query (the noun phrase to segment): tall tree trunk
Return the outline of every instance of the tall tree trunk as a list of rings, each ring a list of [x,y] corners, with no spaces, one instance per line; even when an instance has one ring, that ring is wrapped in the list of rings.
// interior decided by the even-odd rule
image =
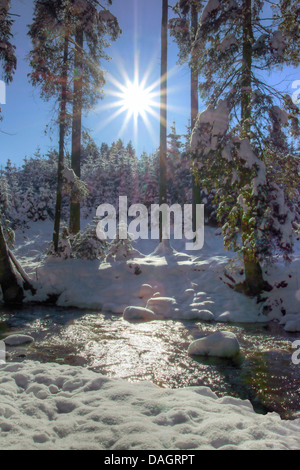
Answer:
[[[243,0],[243,61],[242,84],[241,109],[241,128],[242,138],[246,138],[251,139],[251,122],[252,108],[251,103],[252,75],[252,45],[253,39],[252,16],[252,0]]]
[[[69,42],[69,38],[67,34],[65,38],[64,50],[63,67],[62,77],[61,99],[60,106],[59,129],[59,156],[58,160],[57,181],[57,187],[56,204],[55,213],[54,230],[53,237],[54,249],[57,254],[58,251],[59,237],[61,220],[62,202],[63,173],[64,165],[64,149],[66,129],[67,92],[68,87],[67,83],[68,77],[68,62]]]
[[[0,222],[0,283],[2,290],[4,302],[7,304],[22,304],[24,297],[24,293],[22,288],[20,285],[19,280],[14,270],[13,266],[11,262],[2,227]]]
[[[162,20],[161,43],[161,80],[160,103],[160,184],[159,201],[160,205],[167,202],[167,69],[168,47],[168,0],[162,0]],[[162,214],[160,214],[160,241],[162,241],[163,229],[163,225]]]
[[[191,72],[191,133],[195,126],[198,114],[199,109],[198,80],[197,61],[197,57],[195,57],[195,53],[192,49],[191,58],[191,66],[190,64]],[[192,219],[193,231],[196,232],[196,208],[197,204],[201,204],[201,200],[200,187],[196,182],[195,178],[193,173],[192,178]],[[191,24],[192,38],[194,39],[196,36],[198,25],[198,14],[196,5],[193,1],[191,8]]]
[[[243,61],[242,84],[241,109],[241,137],[251,139],[251,124],[252,108],[251,104],[252,72],[252,57],[253,51],[252,46],[253,40],[252,15],[252,0],[243,0]],[[262,290],[270,288],[268,284],[264,281],[261,267],[257,258],[250,254],[244,252],[245,280],[245,287],[248,294],[253,295],[258,295]],[[247,236],[250,232],[250,228],[246,223],[242,222],[242,236]],[[244,184],[251,183],[247,181],[248,177],[245,173]]]
[[[83,87],[83,30],[78,26],[75,39],[76,43],[75,49],[74,70],[73,114],[72,135],[72,150],[71,165],[75,174],[79,179],[81,176],[81,142],[82,120],[82,109]],[[80,230],[80,203],[78,200],[77,195],[73,193],[71,196],[70,217],[70,223],[69,230],[71,234],[77,234]]]

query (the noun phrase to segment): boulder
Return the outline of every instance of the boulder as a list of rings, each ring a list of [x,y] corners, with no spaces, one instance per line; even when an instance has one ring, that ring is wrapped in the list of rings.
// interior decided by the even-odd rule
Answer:
[[[157,318],[154,312],[146,308],[140,307],[130,306],[125,309],[123,314],[123,318],[128,321],[135,321],[139,320],[146,321],[151,321],[157,319]]]
[[[231,358],[237,355],[240,350],[240,346],[237,338],[235,334],[225,331],[220,331],[203,338],[202,338],[191,343],[188,349],[188,355],[195,355],[210,356],[224,358]]]
[[[31,336],[23,335],[17,334],[19,335],[13,335],[9,336],[4,339],[4,343],[8,346],[17,346],[34,342],[34,340]]]

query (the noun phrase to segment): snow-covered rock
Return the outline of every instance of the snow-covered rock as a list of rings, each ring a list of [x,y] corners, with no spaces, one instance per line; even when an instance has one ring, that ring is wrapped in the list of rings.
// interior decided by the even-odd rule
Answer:
[[[195,319],[198,319],[204,321],[213,321],[214,319],[214,315],[212,312],[208,310],[204,310],[192,309],[191,311],[195,313]]]
[[[147,309],[151,310],[157,315],[164,318],[168,317],[173,314],[176,307],[176,302],[174,298],[160,297],[155,297],[157,298],[152,298],[148,301],[147,305]]]
[[[157,317],[153,311],[146,308],[141,307],[129,306],[124,311],[123,315],[124,319],[128,321],[137,320],[151,321],[157,319]]]
[[[213,357],[229,358],[233,357],[238,354],[240,350],[240,346],[237,337],[233,333],[225,331],[221,331],[195,341],[191,343],[188,349],[188,354],[192,355],[215,356]]]
[[[300,332],[300,315],[298,315],[296,319],[292,320],[289,320],[284,327],[284,330],[288,332]]]
[[[229,311],[227,311],[223,313],[217,318],[218,322],[227,323],[228,323],[232,320],[231,317],[231,312]]]
[[[184,293],[184,297],[186,298],[190,298],[193,299],[195,294],[195,290],[190,288],[188,289],[186,289]]]
[[[139,292],[139,297],[142,298],[146,298],[148,299],[152,297],[155,292],[155,291],[152,286],[151,286],[148,284],[143,284],[140,289]]]
[[[34,342],[34,340],[31,336],[23,335],[10,335],[4,339],[4,343],[9,346],[17,346]]]

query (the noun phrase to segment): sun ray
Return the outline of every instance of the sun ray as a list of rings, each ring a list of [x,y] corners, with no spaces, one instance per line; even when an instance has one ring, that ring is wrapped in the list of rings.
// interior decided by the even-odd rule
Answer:
[[[115,119],[121,114],[125,111],[124,110],[123,108],[119,108],[115,113],[110,116],[104,121],[99,124],[96,129],[97,132],[101,130],[107,126],[107,125]]]
[[[119,62],[120,79],[110,73],[106,76],[109,87],[106,94],[110,97],[110,102],[104,106],[99,106],[99,110],[117,110],[113,114],[100,125],[101,129],[123,113],[125,114],[124,119],[121,123],[118,135],[120,138],[132,121],[133,137],[136,145],[138,144],[139,128],[142,122],[154,142],[158,141],[153,127],[155,120],[158,125],[161,121],[160,109],[167,106],[161,102],[161,97],[172,91],[170,87],[166,90],[161,90],[161,84],[168,78],[168,85],[170,78],[178,72],[178,66],[174,66],[168,73],[167,77],[159,78],[149,83],[149,79],[156,65],[155,61],[158,51],[154,51],[153,60],[150,60],[145,73],[141,76],[139,64],[139,51],[135,40],[135,50],[133,66],[133,73],[130,77],[121,56]],[[184,109],[176,108],[168,103],[168,108],[179,113]],[[166,122],[162,123],[167,126]],[[136,29],[135,34],[138,34]]]
[[[128,111],[126,117],[120,130],[118,134],[118,138],[121,138],[126,128],[127,127],[132,115],[131,115],[130,111]]]

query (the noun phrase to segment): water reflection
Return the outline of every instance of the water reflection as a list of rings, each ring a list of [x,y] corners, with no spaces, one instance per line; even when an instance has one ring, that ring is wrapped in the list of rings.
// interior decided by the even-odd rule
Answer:
[[[54,362],[84,366],[112,377],[120,377],[133,382],[149,380],[162,387],[178,388],[188,386],[208,386],[220,396],[229,395],[251,400],[257,412],[277,411],[284,418],[296,417],[300,409],[300,367],[291,363],[292,348],[291,343],[296,336],[290,337],[280,328],[273,325],[232,325],[171,321],[159,321],[148,323],[128,323],[119,316],[84,312],[44,308],[9,312],[2,311],[0,326],[0,340],[7,334],[16,333],[29,334],[35,338],[35,343],[29,347],[10,349],[11,360],[20,361],[26,358],[47,362]],[[187,356],[187,348],[191,341],[218,330],[230,330],[238,336],[242,349],[240,357],[233,361],[214,358],[194,358]]]

